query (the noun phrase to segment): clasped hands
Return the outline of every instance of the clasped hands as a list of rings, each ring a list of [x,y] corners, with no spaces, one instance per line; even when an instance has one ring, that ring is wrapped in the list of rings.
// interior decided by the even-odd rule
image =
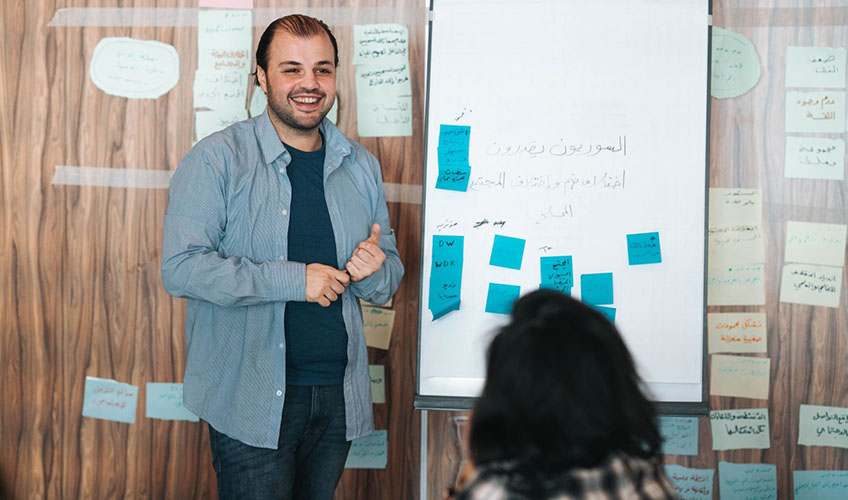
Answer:
[[[345,271],[324,264],[314,263],[306,265],[306,302],[316,302],[322,306],[327,307],[338,298],[351,281],[356,282],[366,278],[379,270],[386,258],[385,254],[379,247],[379,241],[381,230],[379,224],[374,223],[372,227],[370,236],[358,244],[351,257],[345,265]]]

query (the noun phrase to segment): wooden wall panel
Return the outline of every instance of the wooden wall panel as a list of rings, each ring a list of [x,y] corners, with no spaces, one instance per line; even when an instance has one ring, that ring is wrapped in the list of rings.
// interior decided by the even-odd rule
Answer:
[[[193,135],[192,81],[196,62],[197,29],[190,26],[101,26],[47,27],[57,10],[67,8],[195,8],[196,0],[105,0],[6,0],[0,2],[2,65],[0,78],[0,332],[0,498],[215,498],[217,494],[205,424],[154,420],[144,417],[144,384],[183,380],[185,302],[166,295],[159,274],[163,218],[168,200],[167,190],[50,185],[56,165],[173,170],[190,147]],[[419,417],[412,407],[415,380],[420,204],[390,202],[389,209],[407,274],[395,299],[395,330],[390,351],[370,350],[371,361],[386,364],[387,404],[375,405],[376,426],[389,431],[389,467],[382,471],[346,471],[336,497],[350,499],[413,498],[418,494]],[[353,23],[397,22],[409,25],[415,127],[413,137],[362,139],[382,163],[385,182],[418,185],[422,178],[426,5],[417,0],[255,1],[255,9],[295,10],[335,16],[330,23],[340,43],[340,128],[356,139],[352,54]],[[173,44],[181,58],[180,82],[173,90],[156,100],[130,100],[107,95],[94,86],[88,76],[88,62],[98,40],[108,36],[127,36]],[[140,387],[136,422],[132,425],[81,417],[85,376],[112,378]],[[254,28],[255,44],[265,26]]]

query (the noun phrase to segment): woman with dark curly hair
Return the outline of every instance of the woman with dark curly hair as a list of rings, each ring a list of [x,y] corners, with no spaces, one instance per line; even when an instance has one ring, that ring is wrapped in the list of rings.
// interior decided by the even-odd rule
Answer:
[[[677,498],[663,472],[661,442],[653,406],[643,395],[632,358],[616,328],[602,314],[578,301],[553,290],[538,290],[519,299],[513,307],[511,321],[493,338],[488,351],[486,383],[471,420],[470,450],[474,473],[456,500],[503,499],[670,499]]]

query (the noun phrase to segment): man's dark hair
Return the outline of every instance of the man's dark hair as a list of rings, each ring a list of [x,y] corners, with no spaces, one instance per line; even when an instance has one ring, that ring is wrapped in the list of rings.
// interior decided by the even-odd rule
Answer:
[[[262,68],[267,74],[267,59],[269,47],[276,33],[279,31],[288,33],[296,37],[307,38],[325,33],[329,38],[334,50],[334,65],[338,67],[338,47],[336,39],[327,25],[321,20],[309,16],[298,14],[293,14],[277,19],[270,24],[263,33],[258,44],[256,54],[256,62],[257,68]],[[258,76],[255,76],[255,85],[259,86]]]
[[[538,290],[523,297],[514,304],[510,323],[503,327],[490,343],[487,356],[487,380],[471,419],[470,448],[474,466],[507,462],[528,475],[562,472],[570,468],[595,468],[616,452],[636,457],[649,458],[661,456],[661,442],[653,406],[642,393],[632,358],[616,328],[603,314],[555,290]]]

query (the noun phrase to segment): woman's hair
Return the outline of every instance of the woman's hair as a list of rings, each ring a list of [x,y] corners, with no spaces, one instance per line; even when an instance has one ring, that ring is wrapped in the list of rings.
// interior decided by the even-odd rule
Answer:
[[[535,473],[553,472],[576,467],[584,468],[595,467],[616,452],[643,458],[660,457],[661,440],[656,424],[653,406],[642,393],[632,358],[614,325],[599,312],[557,291],[539,289],[519,299],[514,305],[510,321],[493,339],[488,350],[486,383],[471,420],[470,449],[475,466],[482,467],[489,463],[509,462],[526,472]]]

